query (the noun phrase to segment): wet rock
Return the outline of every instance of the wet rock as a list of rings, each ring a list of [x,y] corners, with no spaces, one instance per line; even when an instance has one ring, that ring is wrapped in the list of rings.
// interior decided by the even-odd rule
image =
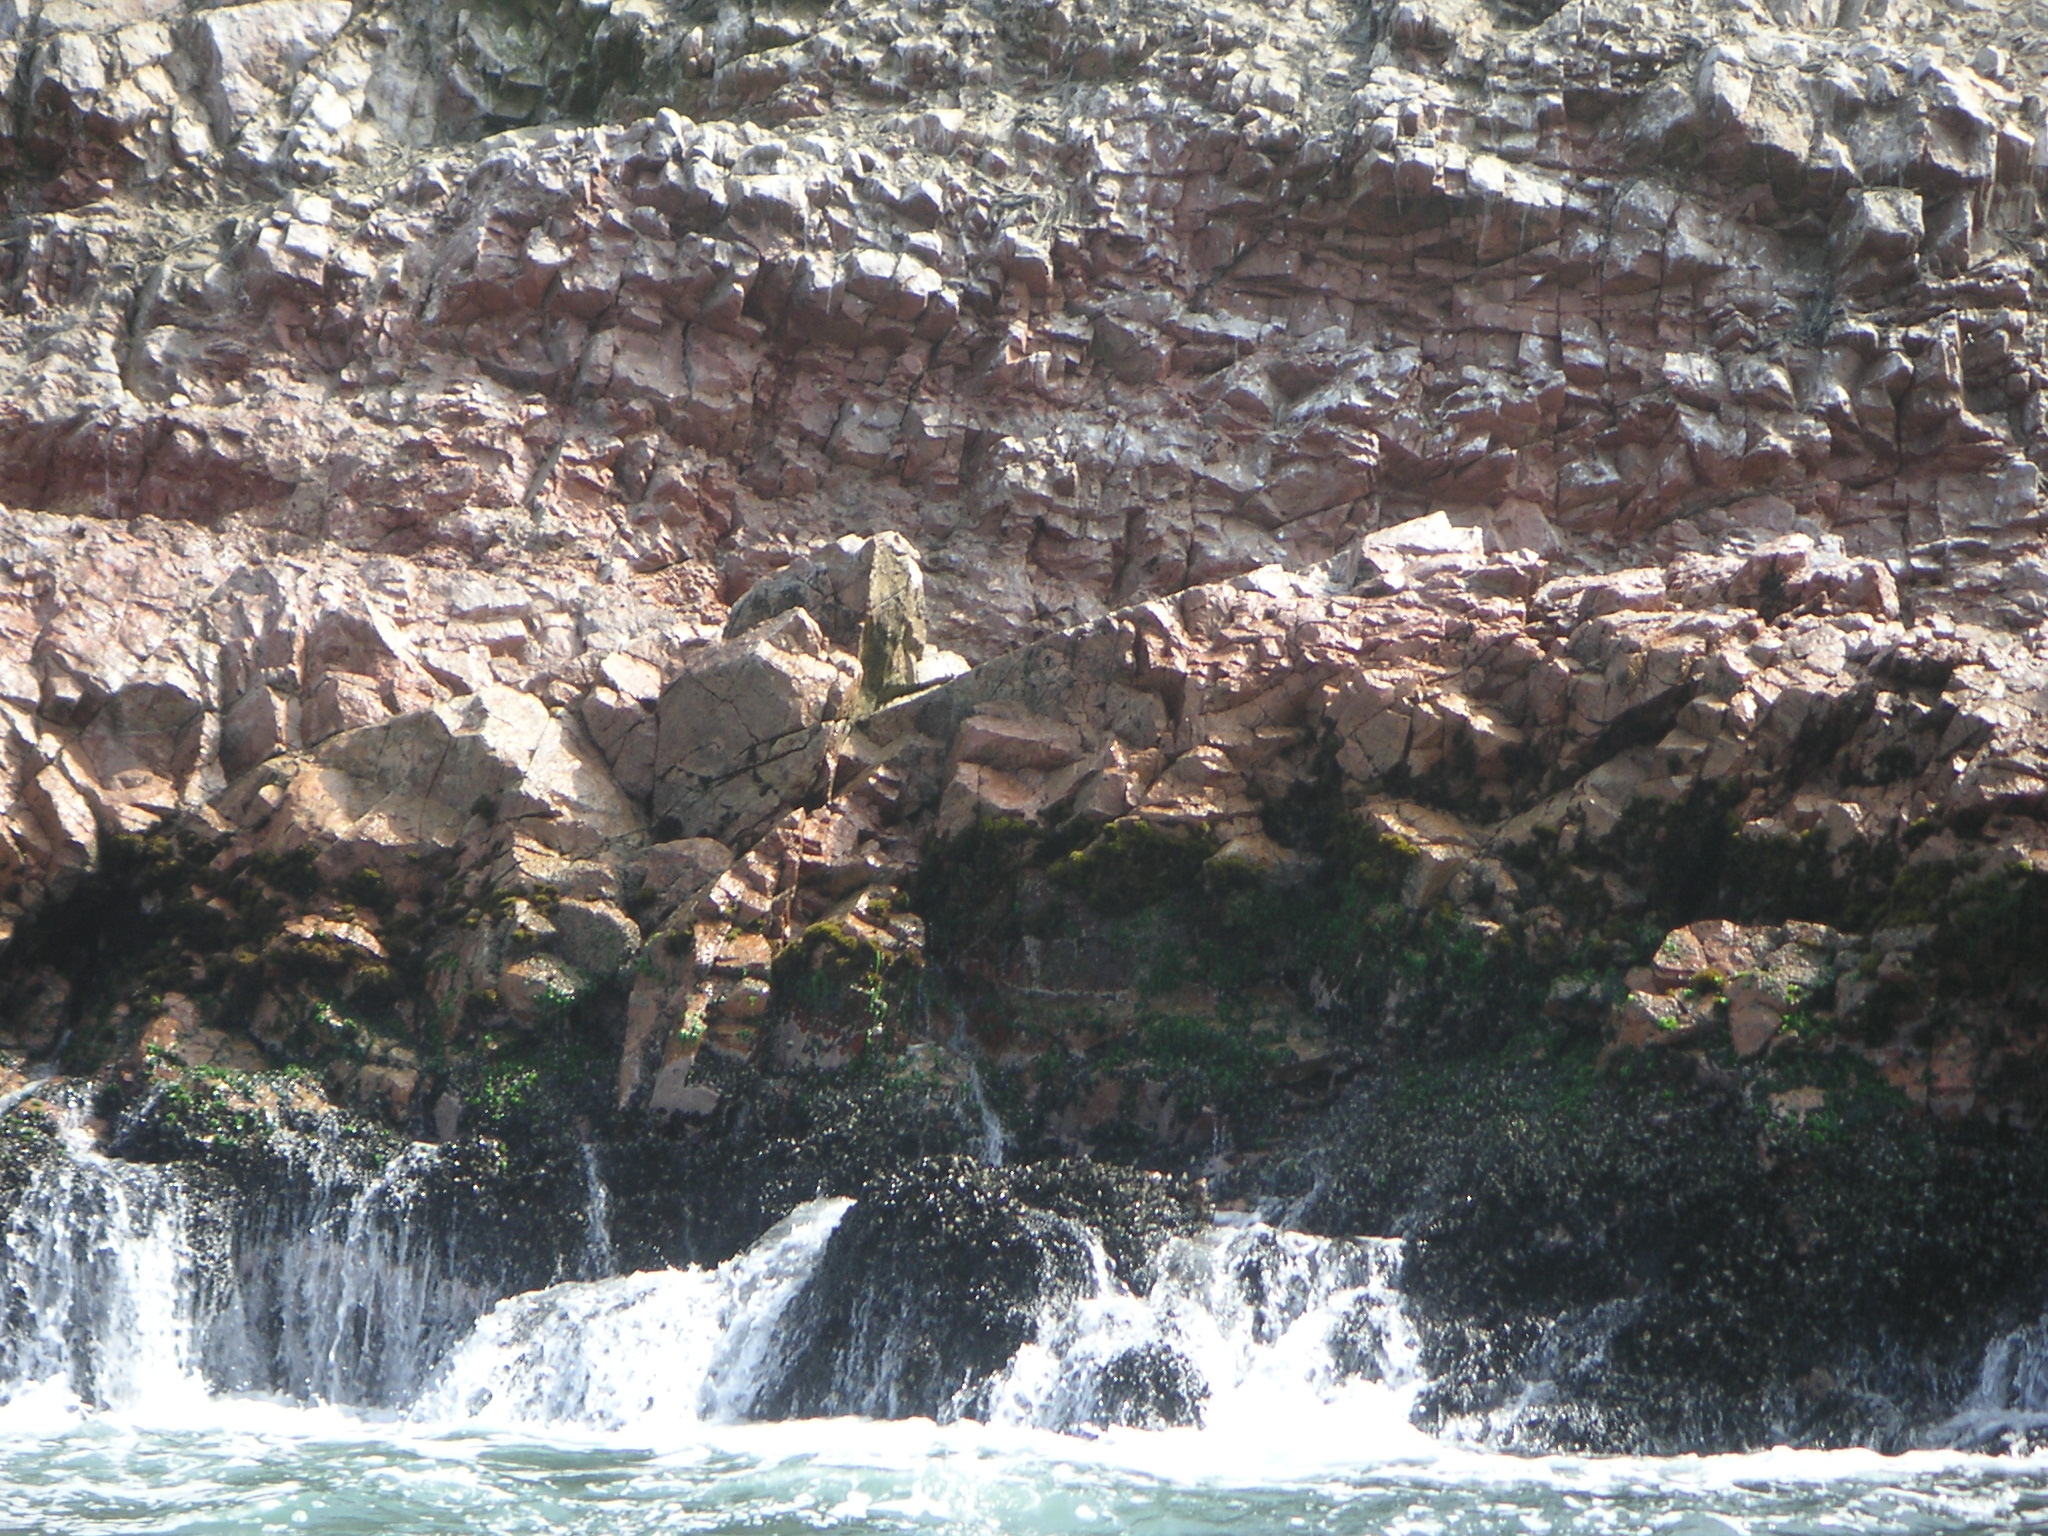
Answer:
[[[407,1149],[326,1100],[306,1080],[236,1072],[180,1075],[174,1068],[163,1085],[124,1104],[117,1095],[102,1096],[98,1107],[112,1115],[98,1196],[117,1192],[154,1213],[176,1213],[188,1238],[194,1305],[212,1324],[193,1339],[191,1366],[214,1392],[257,1392],[391,1410],[412,1401],[439,1362],[492,1300],[551,1282],[573,1266],[583,1238],[581,1169],[570,1159],[507,1159],[472,1142]],[[336,1292],[324,1280],[344,1254],[373,1280]],[[0,1208],[18,1220],[24,1190],[0,1176]],[[92,1395],[91,1359],[106,1341],[82,1339],[83,1390]],[[91,1222],[90,1211],[76,1206],[39,1213],[46,1221]],[[74,1104],[82,1084],[54,1083],[51,1094]]]
[[[1881,1242],[1933,1275],[1952,1271],[1959,1244],[1980,1255],[2018,1234],[2026,1218],[1992,1192],[2010,1173],[1982,1168],[1975,1152],[1923,1143],[1910,1118],[1868,1122],[1855,1143],[1830,1148],[1828,1120],[1846,1101],[1832,1090],[1818,1109],[1796,1088],[1784,1114],[1768,1101],[1746,1107],[1672,1053],[1673,1071],[1602,1085],[1570,1116],[1526,1115],[1547,1091],[1541,1071],[1507,1057],[1466,1059],[1467,1093],[1417,1114],[1417,1099],[1392,1092],[1361,1093],[1335,1122],[1357,1162],[1323,1142],[1316,1155],[1341,1172],[1310,1200],[1305,1219],[1334,1230],[1396,1227],[1410,1234],[1401,1288],[1424,1341],[1421,1422],[1511,1449],[1660,1451],[1677,1445],[1734,1447],[1792,1434],[1814,1443],[1906,1444],[1914,1423],[1940,1422],[1957,1400],[1915,1368],[1875,1364],[1867,1341],[1914,1339],[1922,1360],[1953,1360],[1959,1383],[1975,1383],[1984,1345],[1998,1330],[1989,1296],[2022,1279],[2027,1267],[1998,1261],[1970,1288],[1978,1319],[1964,1342],[1915,1299],[1914,1283],[1865,1263],[1861,1242]],[[1893,1156],[1935,1158],[1895,1182]],[[1791,1154],[1767,1167],[1758,1147]],[[2015,1155],[2019,1142],[2002,1139],[1998,1161]],[[1939,1308],[1956,1316],[1953,1285]]]
[[[974,1396],[1034,1333],[1041,1308],[1085,1284],[1090,1271],[1082,1232],[1005,1198],[999,1181],[963,1164],[923,1164],[869,1185],[834,1234],[817,1270],[791,1308],[787,1330],[792,1342],[780,1374],[755,1405],[761,1417],[786,1418],[850,1412],[884,1418],[973,1416]],[[950,1276],[943,1290],[929,1282],[939,1272]]]
[[[1108,1427],[1156,1429],[1202,1425],[1202,1402],[1209,1396],[1209,1387],[1193,1364],[1185,1356],[1165,1345],[1149,1344],[1124,1351],[1108,1361],[1097,1380],[1089,1422]]]
[[[1132,1280],[1159,1239],[1189,1219],[1168,1188],[1140,1177],[1084,1167],[994,1170],[956,1160],[915,1163],[869,1182],[831,1240],[817,1270],[790,1308],[785,1336],[791,1341],[779,1376],[764,1388],[755,1412],[771,1419],[850,1411],[881,1417],[979,1417],[987,1412],[984,1391],[1052,1308],[1091,1284],[1089,1218],[1102,1222],[1114,1260]],[[1184,1363],[1163,1356],[1131,1360],[1111,1385],[1108,1412],[1149,1415],[1193,1409],[1200,1397]],[[929,1278],[942,1272],[949,1283],[936,1289]]]

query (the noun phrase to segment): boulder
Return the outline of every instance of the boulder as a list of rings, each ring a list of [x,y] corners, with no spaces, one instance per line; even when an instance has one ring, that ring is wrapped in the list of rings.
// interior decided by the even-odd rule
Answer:
[[[455,848],[473,819],[485,825],[505,824],[543,848],[574,857],[587,855],[639,834],[645,823],[582,735],[532,695],[494,685],[464,697],[330,737],[310,757],[283,770],[271,785],[247,784],[222,804],[231,819],[257,820],[277,798],[261,837],[278,852],[308,844],[320,849],[338,872],[365,864],[404,863],[408,854]]]
[[[834,1232],[816,1268],[784,1314],[784,1349],[762,1381],[751,1415],[770,1420],[851,1413],[880,1418],[991,1416],[988,1386],[1036,1331],[1040,1315],[1055,1302],[1088,1294],[1100,1255],[1124,1284],[1142,1289],[1148,1253],[1189,1221],[1172,1185],[1123,1172],[1056,1164],[1040,1169],[989,1169],[958,1159],[921,1159],[870,1179]],[[1186,1422],[1196,1418],[1201,1393],[1193,1379],[1166,1360],[1133,1361],[1111,1374],[1103,1422]],[[1084,1214],[1101,1228],[1098,1240],[1074,1217]],[[948,1285],[932,1286],[933,1274],[949,1276]]]
[[[559,1023],[591,987],[590,979],[574,967],[545,953],[520,959],[508,964],[500,974],[497,989],[500,1003],[509,1017],[522,1028],[546,1027]]]
[[[203,1024],[192,1001],[180,993],[165,994],[161,1012],[146,1025],[139,1043],[144,1056],[157,1055],[178,1066],[257,1071],[268,1065],[260,1048],[247,1037],[231,1035],[220,1029]]]
[[[631,917],[611,902],[567,899],[557,901],[549,917],[561,936],[556,948],[561,957],[592,978],[609,979],[622,974],[641,946],[641,932]]]
[[[1914,266],[1926,234],[1922,198],[1916,190],[1902,187],[1865,187],[1854,190],[1845,198],[1830,237],[1829,258],[1843,287],[1854,295],[1881,291]]]
[[[859,669],[851,660],[831,650],[820,627],[805,608],[796,607],[758,627],[694,655],[664,691],[656,708],[655,783],[651,809],[656,822],[675,837],[704,837],[739,846],[753,842],[776,816],[825,791],[835,750],[845,734],[842,722],[860,691]]]
[[[962,724],[953,745],[958,760],[1003,770],[1060,768],[1076,761],[1082,753],[1081,735],[1073,726],[994,705],[982,706]]]
[[[258,3],[200,10],[193,23],[195,51],[204,73],[204,94],[217,138],[224,144],[236,138],[249,121],[274,101],[304,67],[344,28],[352,13],[347,0],[262,0]]]
[[[1616,1044],[1626,1047],[1653,1043],[1662,1032],[1704,1026],[1716,1006],[1723,1008],[1731,1046],[1739,1058],[1755,1057],[1769,1047],[1790,1017],[1829,1002],[1836,978],[1836,955],[1845,945],[1842,936],[1820,925],[1745,926],[1719,919],[1698,922],[1668,933],[1647,967],[1630,975],[1631,993],[1616,1013]]]
[[[726,626],[726,638],[733,639],[794,608],[806,610],[832,644],[855,653],[860,659],[862,697],[879,704],[925,685],[926,622],[923,572],[914,547],[902,534],[890,532],[863,540],[850,536],[816,550],[753,586],[734,606]]]
[[[1411,908],[1426,909],[1440,898],[1477,853],[1478,839],[1458,817],[1409,802],[1374,798],[1362,809],[1361,820],[1403,855],[1414,859],[1403,888],[1403,899]]]

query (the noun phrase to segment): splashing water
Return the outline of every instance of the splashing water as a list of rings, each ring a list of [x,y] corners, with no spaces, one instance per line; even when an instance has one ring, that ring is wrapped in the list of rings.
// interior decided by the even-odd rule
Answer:
[[[367,1175],[319,1133],[305,1135],[272,1212],[232,1230],[210,1200],[204,1171],[107,1159],[74,1122],[16,1200],[0,1245],[0,1524],[51,1532],[121,1529],[666,1533],[825,1529],[861,1532],[1274,1531],[1485,1533],[1731,1531],[1783,1536],[1822,1530],[1879,1536],[2048,1529],[2048,1460],[1830,1451],[1662,1460],[1505,1457],[1428,1439],[1407,1422],[1422,1375],[1398,1288],[1402,1246],[1390,1240],[1321,1238],[1243,1220],[1173,1239],[1153,1255],[1142,1288],[1121,1284],[1096,1234],[1068,1221],[1058,1239],[1085,1251],[1087,1276],[1043,1304],[1033,1335],[977,1402],[989,1423],[747,1422],[849,1201],[812,1201],[725,1265],[562,1283],[498,1300],[463,1278],[429,1191],[441,1149],[415,1146]],[[2048,1334],[2036,1326],[1993,1343],[1971,1411],[2009,1422],[2048,1415]],[[585,1245],[566,1262],[583,1273],[608,1266],[608,1195],[594,1151],[586,1154]],[[246,1380],[307,1399],[403,1404],[401,1420],[231,1395]]]
[[[158,1408],[203,1400],[206,1391],[195,1370],[195,1307],[197,1267],[187,1230],[186,1203],[175,1173],[100,1156],[74,1114],[59,1126],[66,1155],[41,1167],[12,1211],[0,1250],[0,1294],[13,1298],[11,1326],[0,1334],[0,1401],[12,1386],[60,1384],[81,1401],[97,1407]]]
[[[2022,1436],[2036,1443],[2048,1441],[2048,1318],[1995,1337],[1986,1347],[1974,1389],[1962,1407],[1933,1437],[1940,1443],[1961,1448],[1991,1448],[2009,1436]]]
[[[211,1184],[205,1170],[119,1160],[99,1152],[75,1107],[60,1112],[60,1154],[37,1168],[10,1212],[0,1255],[0,1402],[55,1379],[86,1406],[131,1408],[193,1400],[213,1391],[278,1391],[303,1400],[385,1406],[411,1401],[433,1367],[501,1292],[465,1274],[453,1232],[424,1214],[440,1148],[414,1144],[369,1175],[346,1157],[332,1125],[274,1134],[279,1171],[264,1199],[241,1204]]]
[[[572,1425],[613,1430],[644,1424],[739,1420],[747,1414],[783,1314],[851,1202],[832,1198],[802,1205],[743,1254],[721,1266],[645,1273],[590,1283],[571,1283],[508,1299],[487,1314],[457,1350],[412,1415],[423,1420],[475,1419],[498,1425]]]
[[[610,1232],[610,1194],[603,1178],[597,1150],[593,1143],[584,1141],[581,1150],[585,1179],[585,1243],[583,1260],[584,1280],[596,1280],[616,1274],[617,1264]]]
[[[981,1160],[986,1166],[999,1168],[1003,1166],[1007,1136],[1001,1121],[986,1096],[985,1089],[976,1065],[969,1063],[967,1081],[970,1096],[978,1114],[981,1133]]]
[[[237,1281],[221,1299],[209,1360],[216,1379],[229,1388],[281,1390],[297,1398],[385,1407],[410,1401],[438,1361],[496,1296],[490,1288],[464,1275],[446,1225],[423,1217],[429,1200],[425,1182],[443,1153],[435,1146],[412,1143],[367,1180],[341,1158],[330,1136],[277,1138],[297,1165],[299,1188],[266,1205],[243,1245]]]
[[[1392,1240],[1322,1238],[1253,1222],[1221,1227],[1170,1242],[1154,1260],[1155,1279],[1145,1295],[1132,1294],[1115,1279],[1099,1239],[1083,1229],[1093,1262],[1093,1282],[1081,1298],[1049,1308],[1034,1341],[1021,1349],[993,1395],[995,1421],[1064,1430],[1093,1426],[1153,1427],[1191,1419],[1244,1445],[1286,1421],[1297,1434],[1305,1414],[1341,1417],[1351,1434],[1365,1428],[1399,1441],[1415,1436],[1406,1419],[1420,1376],[1417,1345],[1396,1291],[1402,1245]]]
[[[1157,1280],[1141,1295],[1117,1282],[1099,1238],[1069,1222],[1090,1254],[1093,1276],[1079,1296],[1061,1295],[1045,1305],[1035,1334],[995,1384],[976,1396],[990,1422],[1022,1428],[1081,1432],[1117,1427],[1154,1428],[1199,1419],[1238,1438],[1264,1435],[1277,1414],[1299,1434],[1304,1413],[1319,1410],[1342,1418],[1344,1434],[1368,1428],[1401,1441],[1421,1438],[1405,1421],[1418,1373],[1414,1337],[1399,1309],[1397,1242],[1319,1238],[1251,1224],[1175,1240],[1157,1257]],[[413,1412],[422,1420],[617,1430],[748,1419],[785,1349],[787,1314],[850,1202],[830,1199],[803,1206],[741,1256],[722,1265],[563,1285],[506,1300],[484,1317]]]

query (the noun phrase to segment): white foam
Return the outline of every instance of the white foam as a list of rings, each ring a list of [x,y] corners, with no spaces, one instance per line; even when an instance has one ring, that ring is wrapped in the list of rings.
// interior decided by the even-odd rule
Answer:
[[[195,1271],[182,1188],[164,1169],[103,1158],[74,1119],[59,1128],[67,1155],[40,1166],[12,1210],[0,1247],[0,1296],[12,1297],[15,1323],[0,1339],[0,1395],[45,1401],[57,1390],[100,1407],[183,1409],[206,1399],[195,1356]]]
[[[178,1170],[105,1159],[75,1125],[65,1131],[66,1156],[39,1169],[13,1211],[0,1248],[0,1282],[16,1300],[0,1366],[0,1434],[19,1442],[162,1427],[189,1434],[309,1442],[359,1438],[404,1444],[423,1456],[459,1460],[484,1443],[640,1447],[680,1461],[725,1456],[768,1467],[801,1460],[889,1475],[938,1462],[979,1475],[1136,1477],[1189,1486],[1366,1488],[1381,1482],[1524,1485],[1598,1495],[1729,1495],[1754,1486],[1877,1485],[1970,1474],[1988,1463],[1964,1452],[1770,1451],[1741,1456],[1664,1458],[1514,1457],[1430,1439],[1408,1422],[1422,1372],[1398,1289],[1401,1245],[1380,1239],[1329,1239],[1242,1222],[1173,1240],[1154,1259],[1152,1284],[1140,1295],[1120,1285],[1095,1234],[1065,1222],[1091,1261],[1088,1282],[1048,1304],[1032,1339],[978,1404],[991,1423],[744,1422],[779,1356],[787,1314],[851,1202],[825,1199],[799,1208],[745,1253],[722,1265],[565,1284],[503,1300],[478,1319],[399,1418],[206,1390],[199,1357],[200,1303],[188,1191]],[[367,1321],[382,1327],[404,1370],[426,1372],[431,1340],[406,1324],[406,1308],[448,1307],[446,1257],[405,1220],[415,1180],[437,1153],[420,1147],[364,1185],[335,1174],[319,1182],[309,1228],[287,1236],[282,1286],[297,1308],[285,1338],[314,1380],[343,1381]],[[1103,1369],[1135,1347],[1172,1351],[1205,1387],[1203,1428],[1098,1429]],[[2044,1330],[2029,1328],[1993,1344],[1970,1414],[2008,1420],[2042,1413]],[[2040,1456],[1995,1462],[2015,1475],[2048,1466]],[[592,1193],[593,1232],[601,1230],[603,1198]]]
[[[86,1133],[74,1106],[59,1125],[62,1154],[39,1165],[0,1231],[0,1295],[12,1299],[0,1316],[0,1400],[12,1400],[54,1378],[80,1401],[102,1408],[190,1407],[212,1390],[285,1388],[298,1397],[357,1404],[409,1402],[441,1356],[494,1297],[462,1274],[446,1234],[416,1217],[441,1148],[414,1144],[367,1178],[343,1153],[334,1125],[277,1133],[272,1144],[292,1172],[252,1229],[229,1236],[184,1168],[107,1158]],[[210,1233],[211,1266],[194,1247],[201,1232]]]
[[[1420,1384],[1419,1349],[1396,1290],[1402,1246],[1393,1240],[1326,1238],[1250,1224],[1216,1228],[1169,1242],[1153,1261],[1156,1277],[1145,1295],[1134,1295],[1115,1280],[1099,1242],[1086,1233],[1094,1264],[1093,1283],[1079,1299],[1052,1306],[996,1387],[989,1416],[998,1423],[1066,1430],[1099,1417],[1098,1385],[1110,1363],[1136,1349],[1162,1350],[1185,1361],[1206,1393],[1200,1408],[1208,1436],[1227,1441],[1241,1454],[1299,1457],[1308,1432],[1340,1441],[1354,1459],[1364,1441],[1395,1454],[1426,1440],[1408,1422]]]
[[[472,1420],[501,1425],[567,1425],[612,1430],[740,1418],[753,1402],[782,1317],[851,1201],[827,1198],[800,1207],[741,1255],[714,1269],[689,1268],[557,1286],[507,1299],[487,1313],[454,1352],[413,1412],[423,1420]]]

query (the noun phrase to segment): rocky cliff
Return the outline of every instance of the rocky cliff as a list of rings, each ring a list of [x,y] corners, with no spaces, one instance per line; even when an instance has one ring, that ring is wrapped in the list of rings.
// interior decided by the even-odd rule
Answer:
[[[7,17],[0,368],[0,1093],[45,1070],[95,1079],[103,1116],[184,1114],[183,1137],[231,1135],[277,1097],[248,1074],[303,1068],[336,1103],[418,1138],[610,1143],[644,1175],[642,1258],[723,1257],[801,1200],[932,1151],[1091,1156],[1177,1170],[1326,1230],[1410,1235],[1441,1421],[1514,1443],[1665,1446],[1905,1437],[1965,1396],[1986,1338],[2039,1313],[2048,1259],[2037,1128],[2048,1109],[2048,561],[2038,465],[2048,456],[2048,6],[1888,0],[1315,0],[1198,10],[1174,0],[773,3],[49,0]]]

